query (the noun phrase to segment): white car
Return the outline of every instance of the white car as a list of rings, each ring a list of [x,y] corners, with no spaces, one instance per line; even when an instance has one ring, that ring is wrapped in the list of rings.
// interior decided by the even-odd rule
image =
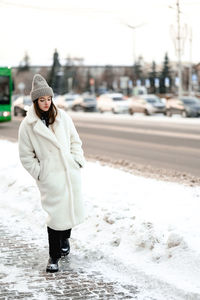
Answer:
[[[102,113],[106,111],[110,111],[114,113],[128,113],[129,111],[129,107],[130,103],[129,100],[126,100],[123,94],[119,93],[106,93],[108,94],[103,94],[100,96],[99,97],[97,101],[97,106],[98,110]]]
[[[58,107],[62,109],[67,110],[71,109],[73,105],[75,100],[81,96],[77,94],[66,94],[64,95],[60,95],[55,98],[55,103]]]
[[[21,116],[26,116],[26,114],[32,104],[32,101],[30,96],[21,96],[19,97],[15,100],[13,104],[14,116],[23,115]]]

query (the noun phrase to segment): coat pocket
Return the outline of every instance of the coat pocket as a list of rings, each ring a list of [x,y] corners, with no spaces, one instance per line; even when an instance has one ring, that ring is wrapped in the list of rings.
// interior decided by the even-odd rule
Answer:
[[[80,166],[78,162],[76,161],[75,160],[71,154],[70,155],[70,161],[72,162],[73,166],[77,167],[76,168],[80,169]]]
[[[41,161],[40,162],[40,171],[38,180],[40,181],[44,181],[47,177],[48,175],[48,168],[49,162],[47,160],[43,160]]]

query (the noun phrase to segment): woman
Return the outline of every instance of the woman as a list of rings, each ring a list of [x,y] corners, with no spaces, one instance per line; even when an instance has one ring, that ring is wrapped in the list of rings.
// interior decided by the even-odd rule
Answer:
[[[46,270],[48,272],[55,272],[59,270],[58,263],[61,256],[69,254],[70,248],[69,240],[72,228],[80,223],[84,221],[84,216],[83,205],[81,197],[81,172],[80,168],[84,166],[85,161],[82,148],[82,143],[76,130],[72,120],[68,114],[61,110],[56,108],[52,100],[53,94],[52,88],[48,86],[47,82],[40,74],[36,74],[33,79],[31,94],[33,104],[30,108],[26,116],[20,125],[19,132],[19,153],[21,162],[24,167],[36,181],[38,187],[40,191],[42,207],[47,212],[47,226],[49,245],[49,258]]]

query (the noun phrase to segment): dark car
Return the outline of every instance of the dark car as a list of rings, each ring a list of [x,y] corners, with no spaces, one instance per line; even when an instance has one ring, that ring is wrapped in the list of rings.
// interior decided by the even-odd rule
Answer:
[[[74,111],[93,111],[91,112],[97,111],[97,104],[96,97],[91,95],[84,95],[77,98],[75,99],[71,108]]]
[[[200,101],[198,98],[194,97],[182,97],[179,99],[175,98],[167,101],[167,110],[166,112],[167,116],[171,116],[174,114],[179,114],[183,116],[184,117],[199,117],[200,115]]]
[[[31,97],[29,96],[21,96],[19,97],[14,101],[13,106],[14,112],[14,116],[20,115],[25,116],[26,116],[26,114],[32,103]]]

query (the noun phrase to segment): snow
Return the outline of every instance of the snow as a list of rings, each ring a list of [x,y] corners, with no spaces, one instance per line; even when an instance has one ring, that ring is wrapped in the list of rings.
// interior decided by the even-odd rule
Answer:
[[[162,124],[172,124],[199,125],[200,123],[200,118],[185,118],[178,114],[174,114],[172,117],[168,117],[163,114],[160,114],[160,113],[147,116],[141,113],[136,113],[132,115],[126,113],[122,114],[114,114],[111,112],[104,112],[103,114],[98,112],[93,112],[92,114],[89,112],[76,112],[70,111],[69,114],[74,117],[72,118],[76,118],[81,115],[81,119],[85,119],[87,120],[88,118],[98,120],[96,119],[100,119],[112,122],[115,120],[122,122],[133,121],[131,120],[139,121],[143,121],[147,122],[158,123],[162,122]]]
[[[72,230],[72,251],[78,254],[82,260],[92,263],[93,268],[102,272],[107,276],[126,282],[139,284],[143,297],[148,289],[148,296],[155,296],[159,299],[200,299],[200,220],[199,216],[200,206],[200,187],[190,187],[175,183],[159,181],[154,179],[145,178],[106,166],[102,166],[99,162],[88,162],[82,171],[83,187],[83,195],[87,213],[85,222]],[[1,150],[0,165],[0,204],[1,222],[11,224],[14,232],[29,232],[29,238],[37,236],[36,242],[43,247],[47,244],[45,221],[46,215],[40,205],[40,195],[34,180],[22,167],[19,160],[17,144],[1,140],[0,145]]]

